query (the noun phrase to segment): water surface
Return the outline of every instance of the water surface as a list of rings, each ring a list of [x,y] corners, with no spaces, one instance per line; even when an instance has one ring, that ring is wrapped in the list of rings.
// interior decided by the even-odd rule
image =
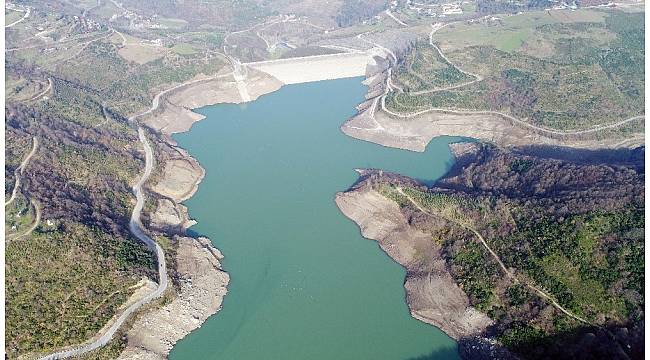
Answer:
[[[193,230],[210,238],[225,256],[222,265],[232,278],[223,305],[223,309],[177,345],[170,355],[170,359],[426,359],[458,359],[455,342],[438,329],[411,318],[406,304],[403,286],[405,271],[380,250],[376,242],[362,238],[356,225],[341,214],[334,203],[335,193],[351,186],[358,179],[354,168],[379,168],[421,179],[434,180],[446,172],[453,161],[447,145],[453,138],[438,138],[431,142],[424,154],[388,148],[348,137],[339,130],[341,123],[354,114],[356,104],[362,101],[366,90],[358,78],[287,86],[246,105],[223,104],[202,108],[199,112],[207,117],[188,132],[173,137],[206,168],[206,176],[195,195],[186,204],[198,223]]]

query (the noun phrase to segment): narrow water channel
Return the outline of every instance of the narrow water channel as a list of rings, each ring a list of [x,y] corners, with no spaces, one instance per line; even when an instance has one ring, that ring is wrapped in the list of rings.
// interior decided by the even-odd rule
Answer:
[[[447,171],[453,160],[447,145],[453,138],[434,138],[424,154],[388,148],[347,137],[338,128],[353,113],[366,92],[361,77],[288,86],[246,105],[220,104],[199,109],[208,118],[196,124],[189,132],[174,136],[178,143],[197,159],[206,170],[206,176],[197,193],[186,204],[198,224],[191,229],[209,238],[225,255],[223,266],[232,279],[221,311],[176,345],[169,358],[177,360],[188,359],[458,359],[455,342],[438,329],[411,318],[404,297],[404,270],[381,251],[375,242],[362,238],[356,225],[341,214],[334,202],[335,193],[351,186],[358,179],[354,168],[380,168],[420,179],[435,180]]]

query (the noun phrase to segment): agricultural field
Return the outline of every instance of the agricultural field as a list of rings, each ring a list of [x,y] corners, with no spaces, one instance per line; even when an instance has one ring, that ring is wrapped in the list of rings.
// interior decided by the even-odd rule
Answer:
[[[447,68],[452,64],[459,68],[483,76],[483,81],[445,91],[436,91],[425,94],[395,94],[387,99],[388,107],[395,111],[406,113],[429,108],[447,108],[461,110],[490,110],[505,113],[538,126],[562,130],[579,130],[616,122],[642,114],[644,107],[644,14],[588,10],[568,11],[533,12],[520,15],[496,17],[479,22],[451,24],[435,33],[433,39],[451,62],[445,64]],[[450,84],[448,80],[439,78],[440,61],[425,62],[425,83],[433,89]],[[396,76],[397,81],[408,78],[411,72],[402,66]],[[404,63],[409,64],[409,59],[427,55],[408,54]],[[421,85],[413,91],[421,90]]]
[[[197,52],[192,45],[185,43],[177,43],[170,49],[176,54],[184,56],[197,54]]]

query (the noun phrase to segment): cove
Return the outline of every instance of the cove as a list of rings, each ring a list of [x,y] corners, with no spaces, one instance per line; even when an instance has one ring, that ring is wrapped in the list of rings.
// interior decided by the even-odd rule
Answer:
[[[221,310],[175,346],[169,358],[177,359],[458,359],[456,343],[440,330],[412,318],[405,303],[404,270],[381,251],[376,242],[362,238],[356,225],[341,214],[334,201],[336,192],[345,190],[357,180],[356,168],[377,168],[431,181],[443,175],[454,162],[447,145],[458,138],[437,138],[431,142],[423,154],[384,147],[348,137],[338,127],[355,113],[355,106],[363,100],[366,90],[361,77],[286,86],[251,103],[242,105],[222,104],[203,108],[197,111],[207,117],[186,133],[175,135],[174,139],[202,164],[207,173],[197,192],[187,203],[191,217],[198,221],[192,231],[209,238],[226,257],[221,263],[232,279]]]

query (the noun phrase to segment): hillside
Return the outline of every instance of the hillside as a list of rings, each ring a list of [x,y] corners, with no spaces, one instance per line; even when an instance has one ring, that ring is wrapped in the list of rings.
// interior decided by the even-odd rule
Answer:
[[[366,193],[377,193],[397,204],[407,227],[429,234],[429,243],[408,243],[421,254],[403,263],[407,269],[407,291],[411,312],[435,314],[436,308],[424,309],[419,301],[421,288],[409,285],[426,276],[433,263],[443,260],[447,272],[468,298],[467,309],[474,309],[489,317],[493,323],[479,331],[468,330],[458,336],[465,358],[474,358],[472,347],[477,339],[489,338],[524,359],[561,358],[642,358],[644,317],[644,180],[643,149],[615,154],[608,159],[602,156],[586,156],[579,162],[523,154],[483,144],[456,145],[459,156],[456,168],[430,188],[404,177],[376,171],[364,172],[356,186],[336,198],[343,211],[360,225],[363,217],[346,208],[346,200],[357,198],[357,207],[374,205],[362,203]],[[450,325],[443,320],[433,320],[444,329]],[[379,237],[383,249],[385,237]]]
[[[612,123],[642,114],[644,110],[644,14],[585,9],[572,12],[532,12],[512,16],[502,15],[463,22],[449,23],[432,30],[430,43],[423,41],[416,43],[401,61],[393,80],[404,92],[397,92],[387,98],[388,109],[400,113],[407,113],[430,108],[497,111],[510,115],[536,126],[564,131],[588,129],[600,125]],[[627,134],[643,128],[640,122],[623,130]]]

